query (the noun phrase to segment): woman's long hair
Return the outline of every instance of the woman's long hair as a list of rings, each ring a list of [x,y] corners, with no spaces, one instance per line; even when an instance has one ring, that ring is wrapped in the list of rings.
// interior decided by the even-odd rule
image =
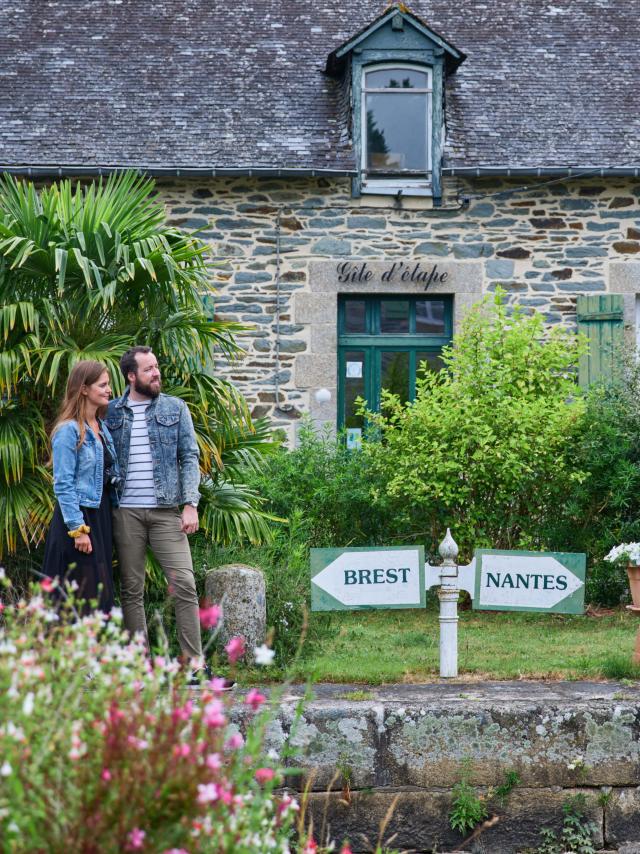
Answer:
[[[107,371],[107,367],[101,362],[93,360],[84,360],[76,363],[69,375],[66,387],[65,395],[60,406],[58,414],[52,429],[52,436],[62,423],[71,420],[75,420],[78,426],[80,435],[77,447],[81,446],[84,441],[86,433],[86,397],[82,392],[83,387],[91,385],[96,382]],[[97,409],[97,416],[101,418],[106,414],[106,405]]]

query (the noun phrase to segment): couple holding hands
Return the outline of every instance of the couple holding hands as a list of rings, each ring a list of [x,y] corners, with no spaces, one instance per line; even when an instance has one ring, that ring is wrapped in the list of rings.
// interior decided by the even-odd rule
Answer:
[[[77,583],[77,596],[87,609],[89,600],[97,600],[99,608],[107,613],[113,606],[112,546],[115,542],[120,567],[122,608],[126,630],[148,636],[144,608],[145,561],[148,545],[163,569],[175,607],[179,643],[183,657],[191,663],[193,681],[212,676],[203,659],[198,604],[191,556],[187,535],[197,531],[200,472],[198,444],[188,406],[178,398],[161,393],[161,373],[151,347],[135,346],[123,354],[119,364],[128,387],[122,397],[113,400],[106,365],[90,360],[77,362],[69,375],[65,396],[52,431],[52,448],[54,491],[57,501],[45,548],[43,574],[61,581]]]

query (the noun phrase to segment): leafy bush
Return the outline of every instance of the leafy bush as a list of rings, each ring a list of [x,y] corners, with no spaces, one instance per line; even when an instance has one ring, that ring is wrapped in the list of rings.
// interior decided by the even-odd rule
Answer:
[[[565,491],[585,476],[572,462],[572,444],[584,407],[573,377],[581,345],[578,337],[557,329],[545,336],[542,315],[508,310],[498,293],[491,303],[488,298],[469,312],[456,339],[443,353],[444,369],[438,373],[429,372],[419,380],[416,401],[403,405],[395,395],[384,393],[382,413],[366,413],[381,441],[367,441],[363,448],[364,465],[372,470],[374,480],[384,482],[384,488],[374,496],[376,507],[394,520],[397,531],[427,529],[433,549],[448,525],[467,557],[477,547],[508,548],[545,546],[541,533]]]
[[[122,631],[117,611],[109,619],[99,614],[75,620],[60,619],[49,593],[41,591],[28,600],[3,607],[0,634],[0,830],[6,854],[38,851],[65,854],[71,845],[80,854],[138,851],[234,852],[287,851],[297,804],[287,795],[276,796],[274,788],[284,780],[280,760],[265,754],[264,736],[270,715],[260,709],[266,699],[256,689],[243,699],[222,695],[215,680],[203,688],[194,704],[176,663],[161,655],[149,662],[140,639],[129,642]],[[231,719],[243,723],[244,739]]]

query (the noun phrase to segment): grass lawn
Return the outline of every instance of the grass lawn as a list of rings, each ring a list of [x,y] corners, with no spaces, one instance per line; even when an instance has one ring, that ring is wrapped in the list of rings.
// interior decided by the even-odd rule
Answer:
[[[465,679],[640,679],[640,667],[632,663],[636,632],[640,627],[640,619],[623,609],[599,617],[498,612],[461,612],[458,633],[460,678]],[[438,613],[436,609],[425,610],[349,612],[329,615],[310,615],[310,621],[321,620],[322,624],[314,642],[307,645],[304,655],[295,665],[293,671],[295,680],[305,680],[375,684],[398,682],[422,682],[438,678]]]

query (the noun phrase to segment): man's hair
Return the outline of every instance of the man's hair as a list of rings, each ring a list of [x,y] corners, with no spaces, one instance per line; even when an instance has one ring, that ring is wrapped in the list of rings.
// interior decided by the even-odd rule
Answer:
[[[128,375],[131,371],[136,375],[138,367],[136,357],[138,353],[146,354],[152,352],[152,348],[148,346],[138,345],[127,350],[122,356],[120,360],[120,368],[126,382],[129,382]]]

